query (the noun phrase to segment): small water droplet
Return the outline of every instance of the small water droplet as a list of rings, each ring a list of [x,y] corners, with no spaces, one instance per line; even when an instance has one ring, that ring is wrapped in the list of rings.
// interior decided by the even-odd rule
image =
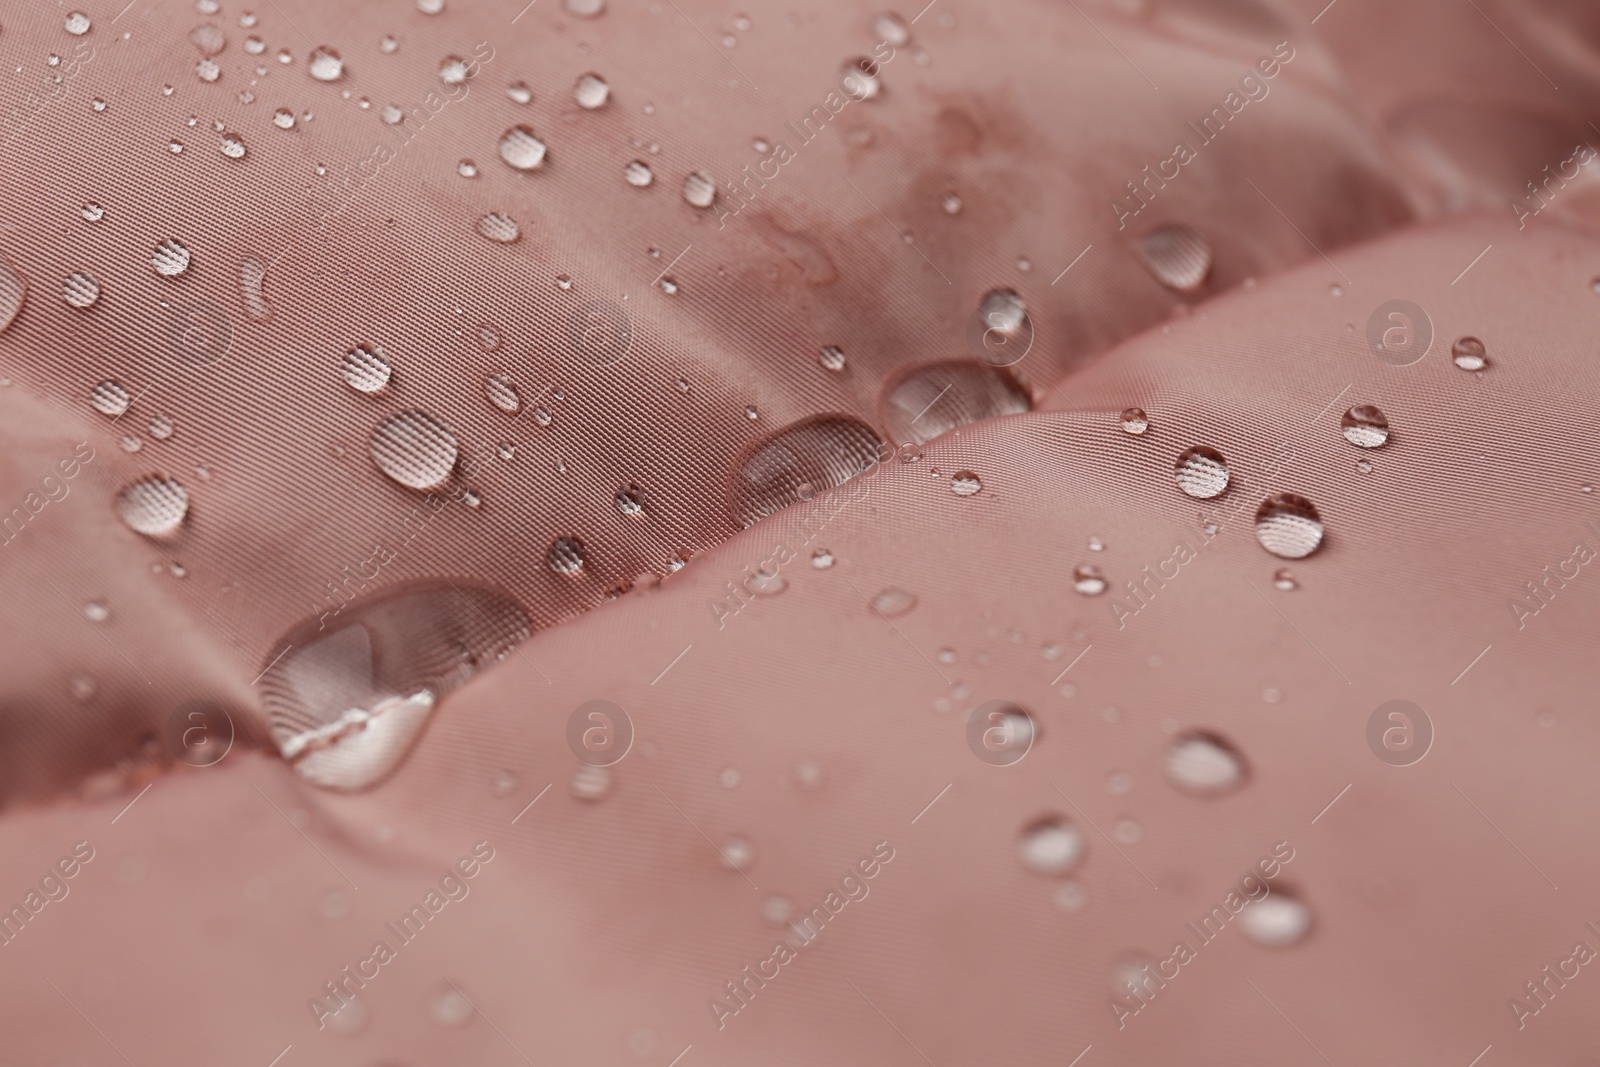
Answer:
[[[265,51],[265,43],[260,37],[253,35],[249,35],[245,40],[243,45],[244,51],[255,56]]]
[[[1169,745],[1164,756],[1164,768],[1168,778],[1179,789],[1196,795],[1215,796],[1229,792],[1244,784],[1247,772],[1243,758],[1226,742],[1216,735],[1202,731],[1183,734]]]
[[[110,617],[111,613],[107,605],[102,601],[91,601],[84,604],[82,611],[83,615],[92,622],[101,623],[106,622]]]
[[[1121,415],[1121,428],[1130,435],[1142,435],[1147,432],[1149,425],[1148,417],[1143,409],[1135,407],[1131,407],[1124,410]]]
[[[682,192],[685,200],[694,207],[703,209],[711,206],[716,196],[716,187],[714,181],[703,172],[693,172],[686,177],[683,184]]]
[[[380,41],[379,46],[381,51],[387,54],[391,54],[397,51],[399,42],[393,35],[385,35]]]
[[[1317,509],[1309,499],[1292,493],[1280,492],[1269,497],[1259,506],[1255,521],[1255,530],[1258,540],[1267,551],[1280,558],[1299,559],[1309,555],[1320,546],[1324,531]]]
[[[918,600],[915,595],[895,587],[891,587],[883,590],[874,597],[871,605],[874,612],[888,618],[893,618],[908,614],[915,606]]]
[[[586,550],[582,541],[575,537],[563,536],[553,541],[547,552],[547,562],[550,568],[557,573],[569,576],[577,576],[581,571],[585,563]]]
[[[515,104],[524,105],[531,103],[533,96],[532,90],[522,81],[510,83],[507,88],[507,95]]]
[[[502,159],[513,168],[524,171],[538,169],[542,164],[546,155],[546,144],[537,137],[529,126],[517,125],[505,131],[499,143],[499,152]]]
[[[952,216],[960,213],[962,206],[962,201],[959,195],[952,192],[945,194],[941,200],[941,206],[945,213]]]
[[[565,291],[573,289],[573,280],[567,275],[563,274],[557,276],[555,280],[559,289]]]
[[[112,417],[120,416],[127,410],[131,402],[130,394],[121,384],[114,380],[105,380],[93,387],[90,396],[92,406],[102,414]]]
[[[226,157],[233,159],[243,159],[247,153],[247,149],[243,141],[237,133],[225,132],[220,139],[220,151]]]
[[[1298,581],[1287,568],[1279,568],[1273,574],[1273,586],[1280,591],[1293,591],[1299,588]]]
[[[830,550],[824,549],[818,549],[813,551],[811,558],[811,563],[814,569],[827,569],[832,567],[835,561],[835,556]]]
[[[1075,591],[1086,596],[1096,596],[1104,593],[1108,585],[1100,568],[1091,564],[1080,564],[1074,569],[1073,578]]]
[[[754,862],[754,846],[748,839],[737,835],[726,837],[719,851],[722,864],[730,870],[741,871],[747,870]]]
[[[892,381],[885,391],[882,406],[884,420],[894,440],[924,443],[964,424],[999,416],[1027,412],[1031,406],[1029,395],[1009,372],[976,360],[955,360],[918,367]]]
[[[569,13],[579,17],[590,18],[598,17],[603,11],[605,6],[605,0],[565,0],[565,8]]]
[[[101,220],[105,213],[103,207],[96,203],[85,203],[81,209],[81,216],[87,221],[93,222]]]
[[[71,274],[64,280],[62,292],[64,300],[70,305],[81,309],[89,307],[96,303],[100,295],[100,288],[90,274],[79,271]]]
[[[660,289],[667,295],[674,295],[679,291],[679,287],[675,279],[668,275],[663,275],[659,280],[657,284]]]
[[[274,111],[273,122],[278,129],[292,129],[295,125],[295,118],[294,114],[291,110],[284,108],[279,108]]]
[[[272,318],[273,310],[264,293],[264,278],[267,268],[260,260],[253,257],[248,257],[241,261],[239,268],[241,296],[241,300],[249,317],[255,322],[266,322]]]
[[[436,15],[442,12],[444,8],[444,0],[416,0],[416,7],[419,12],[429,15]]]
[[[344,66],[342,58],[337,51],[326,46],[318,46],[311,51],[308,61],[308,72],[313,79],[325,82],[339,81],[344,75]]]
[[[908,442],[901,445],[897,451],[897,456],[900,462],[907,464],[918,462],[923,458],[924,453],[920,444],[913,442]]]
[[[434,1022],[442,1026],[451,1027],[462,1026],[470,1020],[474,1012],[471,1002],[462,992],[451,986],[444,986],[432,995],[429,1005],[429,1013]],[[441,10],[443,5],[435,0],[419,0],[418,7],[425,10],[423,4],[435,3]]]
[[[828,345],[822,347],[818,353],[818,362],[826,369],[836,373],[844,370],[846,365],[846,358],[842,349],[836,346]]]
[[[458,453],[455,436],[443,425],[431,416],[418,411],[403,411],[385,419],[375,427],[369,440],[369,452],[380,470],[400,485],[419,490],[435,489],[448,479],[455,465]]]
[[[128,485],[121,490],[116,501],[116,510],[123,523],[136,532],[151,537],[167,536],[177,530],[187,514],[188,494],[182,485],[171,479],[157,475],[152,475]]]
[[[1358,405],[1349,409],[1342,417],[1341,426],[1343,435],[1350,443],[1363,448],[1375,448],[1385,445],[1389,436],[1389,424],[1383,412],[1374,405]]]
[[[474,161],[470,159],[463,159],[458,162],[457,169],[458,174],[465,178],[475,178],[478,173],[478,168]]]
[[[156,247],[150,260],[157,273],[166,276],[177,276],[182,274],[189,268],[191,257],[187,248],[175,240],[167,239]]]
[[[583,764],[574,770],[570,783],[570,792],[574,798],[589,802],[596,802],[604,798],[611,790],[613,781],[610,769],[606,767]]]
[[[461,57],[452,55],[442,60],[438,71],[439,81],[448,86],[459,85],[467,81],[471,73],[465,60]]]
[[[879,95],[882,89],[877,62],[868,57],[857,57],[845,61],[841,68],[840,84],[845,93],[856,100],[870,100]]]
[[[616,490],[614,497],[614,505],[620,514],[632,516],[641,514],[644,510],[643,491],[635,484],[630,483]]]
[[[343,377],[350,386],[360,392],[369,394],[378,392],[386,386],[391,376],[391,367],[382,348],[376,345],[360,345],[349,349],[342,358],[341,367]]]
[[[641,161],[635,160],[627,164],[624,171],[624,177],[628,184],[640,188],[648,187],[653,181],[653,174],[648,165]]]
[[[911,33],[910,28],[901,17],[892,12],[882,12],[875,17],[872,24],[872,31],[881,40],[897,48],[902,47],[909,42]]]
[[[207,58],[198,62],[196,66],[196,75],[202,82],[211,83],[217,81],[221,72],[219,65],[213,59]]]
[[[574,88],[574,98],[580,107],[590,110],[597,109],[605,105],[609,98],[609,84],[596,73],[586,73],[578,78]]]
[[[492,404],[502,411],[513,414],[519,411],[521,407],[520,395],[515,385],[507,375],[502,373],[495,373],[487,376],[485,380],[486,395]]]
[[[486,238],[499,243],[514,243],[520,238],[520,225],[505,212],[493,212],[480,217],[477,226],[478,232]]]
[[[1155,229],[1141,239],[1138,246],[1145,265],[1162,284],[1180,292],[1192,292],[1200,288],[1212,268],[1212,250],[1203,237],[1193,228],[1181,223],[1173,223]]]
[[[1072,824],[1057,816],[1050,816],[1038,820],[1025,827],[1018,841],[1018,853],[1023,866],[1031,872],[1046,875],[1060,875],[1068,873],[1080,863],[1085,849],[1082,836]]]
[[[1312,927],[1312,915],[1308,906],[1276,887],[1271,895],[1253,902],[1238,915],[1241,931],[1251,940],[1267,947],[1288,947],[1304,939]]]
[[[74,11],[67,16],[64,23],[65,30],[70,34],[78,36],[86,34],[91,29],[91,22],[88,16],[80,11]]]
[[[1462,337],[1453,344],[1452,349],[1453,362],[1460,369],[1466,371],[1478,371],[1487,367],[1486,349],[1482,341],[1474,337]]]
[[[958,471],[952,477],[952,491],[959,496],[970,496],[979,492],[982,488],[982,483],[980,479],[975,473],[968,471]]]
[[[69,679],[68,685],[69,691],[74,698],[81,702],[86,702],[92,699],[98,691],[98,685],[94,678],[86,674],[79,672],[72,675]]]
[[[1228,485],[1230,472],[1221,453],[1207,446],[1194,446],[1184,451],[1179,457],[1175,466],[1175,476],[1179,488],[1189,496],[1200,499],[1208,499],[1220,495]]]
[[[542,406],[538,406],[533,411],[533,416],[536,423],[541,426],[549,426],[553,420],[553,416],[549,410]]]
[[[149,431],[152,437],[158,440],[167,440],[173,435],[174,429],[173,421],[167,416],[158,414],[151,417],[148,424]]]

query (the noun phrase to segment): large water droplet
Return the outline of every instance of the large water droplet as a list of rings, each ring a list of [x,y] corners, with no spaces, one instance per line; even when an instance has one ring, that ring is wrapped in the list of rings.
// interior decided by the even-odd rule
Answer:
[[[714,181],[703,172],[693,172],[685,178],[682,191],[685,200],[696,208],[709,208],[715,200],[716,188]]]
[[[1215,796],[1229,792],[1243,785],[1247,775],[1244,759],[1225,741],[1211,733],[1195,732],[1180,736],[1170,744],[1164,756],[1164,769],[1172,784],[1185,791],[1196,795]]]
[[[1148,417],[1143,409],[1131,406],[1123,411],[1120,418],[1121,428],[1130,435],[1142,435],[1147,432],[1149,425]]]
[[[1385,444],[1389,436],[1389,424],[1383,412],[1374,405],[1358,405],[1349,409],[1342,417],[1341,426],[1343,435],[1350,443],[1363,448],[1376,448]]]
[[[1283,891],[1275,889],[1271,895],[1251,903],[1238,915],[1240,928],[1247,937],[1259,944],[1271,947],[1287,947],[1295,944],[1307,937],[1312,925],[1312,913],[1306,905]]]
[[[952,492],[958,496],[973,496],[983,488],[981,480],[974,472],[963,470],[954,473],[951,484]]]
[[[1467,371],[1476,371],[1484,369],[1488,363],[1485,346],[1482,341],[1474,337],[1462,337],[1453,344],[1452,349],[1453,362],[1460,369]]]
[[[93,387],[90,394],[91,404],[98,411],[110,417],[120,416],[127,410],[131,402],[130,393],[116,380],[105,380]]]
[[[88,308],[96,302],[100,295],[100,288],[89,273],[80,271],[71,273],[63,282],[63,298],[69,305],[79,308]]]
[[[335,50],[326,46],[320,46],[313,49],[308,58],[308,72],[313,79],[326,82],[338,81],[344,74],[344,66],[340,54]]]
[[[136,532],[151,537],[165,537],[178,529],[187,514],[188,494],[182,485],[172,479],[152,474],[123,488],[116,499],[116,510],[123,523]]]
[[[803,420],[774,433],[755,447],[739,466],[732,491],[732,513],[746,528],[760,519],[800,500],[802,486],[810,486],[815,492],[834,487],[872,467],[885,454],[883,443],[869,427],[854,419],[838,415],[824,415]]]
[[[167,239],[157,245],[150,260],[155,270],[163,276],[177,276],[183,274],[190,266],[191,257],[187,248],[175,240]]]
[[[500,373],[487,375],[485,382],[486,394],[493,405],[504,412],[515,414],[521,407],[520,395],[515,385],[507,375]]]
[[[587,73],[579,77],[574,88],[574,98],[580,107],[591,110],[601,108],[609,98],[609,84],[597,74]]]
[[[1071,823],[1057,816],[1049,816],[1033,822],[1023,830],[1018,842],[1018,853],[1023,866],[1033,872],[1046,875],[1060,875],[1068,873],[1078,865],[1084,854],[1084,842],[1082,836]]]
[[[1317,509],[1309,499],[1292,493],[1280,492],[1269,497],[1259,506],[1255,521],[1255,531],[1259,542],[1273,555],[1289,559],[1303,558],[1315,551],[1321,543],[1324,531]]]
[[[449,478],[458,454],[455,436],[430,415],[416,411],[404,411],[387,418],[374,429],[369,442],[370,454],[380,470],[401,485],[418,490],[432,489],[442,484]]]
[[[529,635],[528,619],[517,604],[503,593],[459,581],[444,583],[420,582],[349,601],[328,599],[328,609],[275,643],[270,654],[279,657],[267,667],[259,682],[271,734],[285,758],[309,781],[332,789],[355,790],[371,786],[395,769],[416,740],[439,699],[506,655]]]
[[[519,125],[506,130],[499,143],[499,152],[502,159],[513,168],[526,171],[536,169],[542,165],[546,155],[546,145],[535,134],[531,127],[524,125]]]
[[[964,360],[936,364],[916,369],[891,385],[885,392],[883,403],[883,420],[895,441],[924,443],[958,426],[997,416],[1027,412],[1031,406],[1029,396],[1009,373],[999,368],[975,361]]]
[[[391,375],[391,367],[382,348],[376,345],[364,345],[351,348],[343,356],[341,367],[346,382],[357,391],[370,394],[382,390],[387,384]]]
[[[1138,246],[1145,265],[1162,284],[1181,292],[1193,292],[1203,284],[1212,267],[1212,250],[1204,238],[1193,228],[1181,223],[1172,223],[1153,230],[1141,239]]]
[[[1175,465],[1175,478],[1180,489],[1189,496],[1201,499],[1208,499],[1220,495],[1228,485],[1230,472],[1221,453],[1207,446],[1194,446],[1184,451],[1179,457]]]

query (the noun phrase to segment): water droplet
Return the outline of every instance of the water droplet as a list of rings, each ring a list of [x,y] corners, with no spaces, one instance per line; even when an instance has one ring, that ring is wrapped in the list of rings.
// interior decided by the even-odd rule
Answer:
[[[909,42],[911,33],[910,28],[901,17],[892,12],[882,12],[875,17],[872,24],[872,31],[881,40],[897,48],[902,47]]]
[[[95,222],[103,218],[105,212],[102,206],[96,203],[91,202],[83,205],[81,209],[81,215],[86,221]]]
[[[739,465],[732,493],[732,512],[744,527],[797,502],[801,485],[808,484],[818,491],[835,487],[875,465],[883,453],[883,444],[868,425],[841,415],[822,415],[799,421],[764,438]]]
[[[196,75],[202,82],[211,83],[217,81],[221,72],[219,65],[213,60],[208,58],[198,62],[196,66]]]
[[[679,291],[679,287],[675,279],[668,275],[663,275],[659,280],[657,284],[660,289],[667,295],[674,295]]]
[[[1310,500],[1292,493],[1280,492],[1269,497],[1260,505],[1255,518],[1255,530],[1258,540],[1267,551],[1280,558],[1297,559],[1304,558],[1316,550],[1321,542],[1324,530],[1316,508]]]
[[[91,29],[91,22],[88,16],[80,11],[73,11],[65,18],[64,28],[70,34],[80,36],[85,34]]]
[[[1244,760],[1229,744],[1215,735],[1205,732],[1192,732],[1179,737],[1170,744],[1164,755],[1164,769],[1172,784],[1182,790],[1196,795],[1215,796],[1229,792],[1243,785],[1247,776]]]
[[[564,291],[572,289],[573,285],[572,279],[568,276],[564,274],[556,276],[556,282],[559,288]]]
[[[1304,939],[1312,925],[1312,913],[1306,905],[1278,888],[1270,896],[1251,902],[1239,915],[1240,928],[1247,937],[1258,944],[1271,947],[1288,947]]]
[[[119,439],[119,444],[123,451],[130,454],[135,453],[141,450],[143,443],[138,437],[131,435],[124,435]]]
[[[391,375],[391,367],[382,348],[376,345],[361,345],[349,349],[343,356],[341,367],[344,379],[353,388],[362,393],[375,393],[386,387]]]
[[[255,322],[266,322],[272,318],[273,310],[264,293],[264,279],[266,267],[259,259],[248,257],[241,261],[239,268],[241,300],[248,316]]]
[[[570,783],[570,792],[574,798],[589,802],[596,802],[604,798],[611,790],[613,779],[609,768],[584,764],[574,770]]]
[[[1299,588],[1298,582],[1290,571],[1286,568],[1279,568],[1274,572],[1273,579],[1274,587],[1280,591],[1293,591]]]
[[[923,458],[924,452],[919,444],[912,442],[908,442],[901,445],[897,451],[897,456],[900,462],[906,464],[918,462]]]
[[[463,159],[458,162],[457,169],[458,174],[465,178],[475,178],[478,173],[478,169],[474,161],[467,159]]]
[[[603,78],[593,73],[587,73],[579,77],[575,84],[574,97],[579,106],[591,110],[600,108],[609,100],[609,86]]]
[[[414,582],[351,601],[311,619],[270,646],[264,657],[272,660],[258,682],[271,734],[283,756],[310,782],[333,789],[358,790],[376,783],[396,768],[417,739],[438,700],[505,656],[529,635],[528,618],[510,597],[491,589],[456,580],[451,582]]]
[[[828,345],[821,348],[818,353],[818,362],[826,369],[835,373],[843,371],[846,365],[846,358],[842,349],[836,346]]]
[[[399,42],[393,35],[385,35],[380,41],[379,46],[381,51],[387,54],[391,54],[397,51]]]
[[[69,305],[79,308],[88,308],[96,302],[100,295],[100,287],[88,273],[79,271],[71,274],[64,280],[62,293],[64,299]]]
[[[952,492],[959,496],[970,496],[979,492],[982,488],[982,482],[976,474],[970,471],[958,471],[952,477]]]
[[[1133,435],[1142,435],[1147,432],[1149,425],[1148,417],[1143,409],[1135,407],[1131,407],[1124,410],[1121,415],[1121,427],[1127,433]]]
[[[391,103],[384,106],[381,110],[381,120],[387,125],[398,125],[405,120],[405,111],[397,105]]]
[[[1361,448],[1376,448],[1385,444],[1389,436],[1389,426],[1385,415],[1378,407],[1370,405],[1358,405],[1349,409],[1343,416],[1341,422],[1343,436],[1351,443]]]
[[[848,60],[842,65],[840,84],[846,94],[855,99],[864,101],[877,97],[882,90],[878,64],[870,57],[858,57]]]
[[[419,12],[429,15],[436,15],[442,12],[444,8],[444,0],[416,0],[416,7]]]
[[[709,208],[716,198],[716,187],[714,181],[703,172],[693,172],[685,178],[682,190],[684,198],[688,203],[697,208]]]
[[[519,81],[510,84],[507,88],[507,95],[515,104],[524,105],[531,103],[533,96],[532,90],[523,82]]]
[[[973,360],[959,360],[919,367],[895,381],[886,389],[882,405],[884,422],[895,441],[924,443],[962,425],[998,416],[1027,412],[1031,406],[1030,397],[1008,371]]]
[[[183,274],[189,268],[191,256],[186,247],[174,240],[168,239],[156,247],[150,260],[155,270],[163,276],[175,276]]]
[[[830,550],[824,549],[818,549],[813,551],[811,558],[811,562],[814,569],[827,569],[832,567],[835,561],[835,556]]]
[[[265,51],[265,43],[259,36],[251,35],[246,38],[243,45],[244,51],[255,56]]]
[[[478,232],[486,238],[499,243],[513,243],[520,238],[520,228],[518,223],[508,215],[502,212],[493,212],[480,217],[477,226]]]
[[[738,871],[747,870],[754,862],[754,846],[748,839],[737,835],[726,837],[719,850],[722,863],[727,869]]]
[[[485,383],[486,393],[491,403],[497,408],[505,412],[514,414],[521,409],[520,394],[511,379],[503,373],[495,373],[487,376]]]
[[[172,420],[166,416],[157,414],[151,417],[148,424],[150,435],[159,440],[165,440],[170,438],[174,431],[174,425]]]
[[[1183,492],[1192,497],[1202,499],[1214,498],[1225,490],[1229,482],[1230,472],[1221,453],[1207,446],[1194,446],[1184,451],[1179,457],[1175,466],[1175,475],[1178,486]]]
[[[557,573],[569,576],[577,576],[585,564],[586,550],[582,541],[575,537],[563,536],[554,540],[547,551],[547,562],[550,568]]]
[[[632,186],[640,188],[648,187],[653,181],[653,174],[647,164],[637,159],[627,164],[624,171],[625,180]]]
[[[441,61],[438,73],[439,79],[443,84],[452,86],[461,84],[468,80],[470,73],[468,65],[462,57],[451,55]]]
[[[344,66],[342,58],[337,51],[326,46],[318,46],[311,51],[308,61],[308,71],[311,77],[319,81],[330,82],[340,80],[344,75]]]
[[[431,1018],[441,1026],[454,1027],[462,1026],[469,1021],[475,1012],[469,999],[457,989],[448,985],[435,991],[430,1000],[429,1011]],[[418,0],[418,8],[427,12],[425,5],[432,5],[436,10],[426,13],[435,13],[444,6],[436,0]]]
[[[1138,246],[1145,265],[1162,284],[1180,292],[1193,292],[1203,284],[1212,267],[1212,250],[1204,238],[1193,228],[1181,223],[1173,223],[1153,230],[1141,239]]]
[[[499,143],[499,152],[502,159],[513,168],[524,171],[537,169],[543,163],[546,153],[546,144],[536,136],[531,128],[525,125],[519,125],[506,130]]]
[[[953,216],[960,213],[962,206],[962,201],[959,195],[952,192],[945,194],[941,200],[941,206],[945,213]]]
[[[73,697],[81,702],[85,702],[92,699],[98,691],[98,685],[94,678],[81,672],[73,674],[69,679],[68,688]]]
[[[111,614],[107,605],[102,601],[91,601],[84,604],[82,611],[83,615],[92,622],[101,623],[105,622],[109,619]]]
[[[220,139],[220,151],[226,157],[233,159],[243,159],[247,153],[246,145],[237,133],[225,132]]]
[[[1452,345],[1453,361],[1457,367],[1465,371],[1478,371],[1487,367],[1486,349],[1482,341],[1474,337],[1462,337]]]
[[[1033,822],[1023,830],[1018,843],[1019,857],[1024,867],[1033,872],[1046,875],[1060,875],[1068,873],[1078,865],[1084,854],[1084,841],[1077,829],[1064,819],[1056,816],[1049,816]]]
[[[122,385],[113,379],[99,382],[92,390],[90,396],[92,406],[102,414],[112,417],[121,416],[131,404],[131,396]]]
[[[419,490],[431,489],[443,484],[449,477],[457,459],[458,451],[455,436],[433,417],[419,411],[404,411],[388,417],[375,427],[369,441],[369,451],[378,468],[400,485]]]
[[[188,494],[182,485],[171,479],[157,475],[152,475],[128,485],[121,490],[116,500],[116,510],[123,523],[136,532],[151,537],[167,536],[177,530],[187,514]]]
[[[1100,568],[1091,564],[1081,564],[1074,569],[1073,578],[1075,591],[1085,596],[1096,596],[1104,593],[1108,585]]]
[[[875,613],[890,618],[898,617],[909,613],[918,602],[915,595],[898,588],[891,587],[883,590],[874,597],[871,606]]]
[[[183,146],[179,141],[174,140],[169,143],[169,151],[173,154],[181,154],[183,151]]]
[[[541,426],[549,426],[553,420],[553,416],[547,408],[540,406],[533,409],[533,416],[536,423]]]
[[[207,23],[197,26],[189,33],[188,38],[203,57],[212,57],[223,51],[226,45],[226,38],[222,30],[214,24]]]
[[[643,495],[642,490],[635,484],[630,483],[616,490],[614,497],[614,505],[620,514],[632,516],[641,514],[644,510]]]
[[[598,16],[603,12],[605,5],[605,0],[565,0],[565,9],[573,15],[586,18],[593,18]]]

